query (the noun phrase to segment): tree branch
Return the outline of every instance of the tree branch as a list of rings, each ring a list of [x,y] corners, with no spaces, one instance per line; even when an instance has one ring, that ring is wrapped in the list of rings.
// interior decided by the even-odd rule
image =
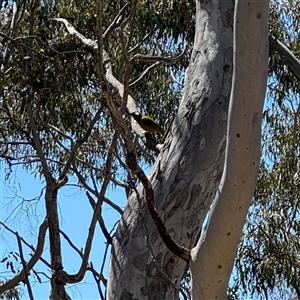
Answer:
[[[269,34],[269,38],[270,46],[273,47],[287,64],[289,68],[300,83],[300,63],[299,61],[294,55],[286,46],[273,36]]]
[[[152,35],[157,28],[156,27],[148,33],[141,41],[132,48],[128,50],[128,53],[134,52],[138,47]]]
[[[75,35],[82,43],[88,46],[94,50],[95,52],[98,46],[97,43],[98,42],[91,39],[89,39],[85,37],[76,30],[66,19],[62,18],[53,18],[53,20],[59,22],[63,23],[68,31],[71,35]]]
[[[98,65],[97,63],[98,75],[100,80],[101,86],[103,83],[103,78],[104,80],[103,73],[104,75],[103,65],[104,67],[103,60],[103,22],[102,24],[103,18],[103,4],[102,0],[98,0],[96,1],[97,11],[97,51]]]
[[[112,244],[112,238],[109,233],[106,227],[103,219],[101,214],[99,214],[98,222],[103,233],[106,239],[108,244]],[[86,194],[93,209],[97,208],[96,207],[96,203],[92,197],[87,191]]]
[[[95,124],[99,119],[102,111],[104,111],[103,110],[102,106],[97,112],[90,124],[87,130],[83,136],[83,137],[78,140],[72,148],[68,159],[64,167],[64,168],[59,177],[61,179],[65,177],[69,169],[69,168],[75,157],[75,154],[79,147],[85,143],[90,135]]]
[[[123,21],[123,20],[125,16],[124,12],[126,8],[127,8],[129,4],[127,2],[121,9],[111,24],[104,33],[103,36],[103,41],[105,41],[112,32],[114,30],[120,26]]]
[[[34,299],[31,286],[29,280],[29,271],[27,270],[27,266],[25,261],[24,258],[22,246],[21,240],[19,235],[18,232],[16,232],[17,242],[19,250],[20,258],[22,263],[24,274],[24,280],[27,287],[28,293],[30,300],[34,300]]]
[[[136,85],[143,79],[146,74],[153,69],[154,69],[162,63],[160,62],[155,62],[147,68],[136,78],[130,83],[129,82],[129,86],[130,88]]]
[[[84,178],[73,164],[72,168],[72,172],[73,170],[75,174],[76,174],[81,184],[92,194],[96,196],[97,196],[97,192],[94,190],[87,184],[85,179]],[[105,197],[103,201],[109,205],[117,211],[122,215],[123,214],[123,210],[117,205],[112,201]]]
[[[163,241],[170,251],[187,262],[188,263],[190,259],[190,251],[185,247],[177,244],[172,238],[169,234],[155,207],[154,200],[154,192],[151,183],[143,171],[138,165],[136,161],[135,153],[127,151],[127,161],[129,166],[134,174],[138,177],[142,184],[144,188],[146,199],[147,206],[150,214],[155,224],[159,234]]]
[[[88,235],[86,240],[85,247],[82,258],[82,263],[80,268],[76,275],[69,275],[61,270],[60,275],[62,281],[66,283],[73,283],[80,282],[83,278],[87,269],[88,261],[92,245],[95,229],[96,224],[101,214],[103,201],[104,201],[104,196],[108,185],[110,180],[111,172],[111,167],[113,158],[113,154],[116,146],[119,135],[119,132],[117,128],[114,135],[109,148],[105,166],[105,176],[99,195],[97,195],[98,200],[95,206],[91,222],[90,223]]]
[[[42,167],[46,182],[49,184],[51,183],[51,178],[48,165],[47,164],[44,153],[42,148],[41,141],[38,135],[33,115],[31,102],[33,99],[33,95],[31,90],[29,93],[28,99],[26,101],[27,112],[28,114],[30,125],[33,137],[33,145],[41,161]]]
[[[117,128],[121,128],[121,134],[125,142],[127,153],[127,161],[129,166],[132,171],[141,181],[145,189],[148,208],[153,220],[157,227],[159,233],[168,248],[176,255],[188,262],[190,258],[190,254],[189,250],[182,246],[179,246],[171,237],[168,233],[154,206],[154,197],[151,183],[136,162],[136,158],[129,137],[129,131],[120,113],[114,105],[110,94],[107,89],[106,85],[102,86],[106,99],[106,103],[117,123]],[[94,230],[94,223],[97,219],[96,213],[101,210],[101,202],[105,192],[108,181],[106,176],[100,192],[90,227],[84,254],[88,258],[91,245],[91,240]],[[107,53],[103,49],[103,59],[105,64],[106,74],[106,78],[118,91],[121,97],[124,97],[124,85],[117,80],[113,75],[111,62]],[[174,58],[164,58],[160,56],[154,57],[137,54],[130,60],[132,61],[139,60],[149,62],[158,61],[169,64],[173,64],[183,57],[185,50],[178,56]],[[56,20],[64,23],[69,33],[76,35],[84,44],[92,46],[95,50],[97,46],[92,40],[86,38],[75,30],[65,19],[55,18]],[[83,270],[87,261],[84,259],[81,268],[77,274],[72,276],[72,282],[81,280],[84,274]],[[130,112],[136,111],[135,103],[132,97],[128,94],[129,106],[128,108]],[[112,155],[109,149],[107,161],[108,163]],[[107,172],[110,174],[110,169],[106,167]],[[67,284],[68,280],[66,277],[65,281]]]
[[[178,56],[172,57],[154,56],[149,55],[135,54],[131,59],[132,62],[136,61],[151,62],[158,62],[163,63],[168,65],[172,65],[177,63],[185,54],[187,46],[187,44],[185,41],[183,51]]]
[[[40,225],[39,230],[37,246],[34,253],[26,265],[26,269],[28,273],[29,273],[36,263],[41,257],[43,251],[45,240],[45,236],[48,226],[48,222],[46,218],[43,223]],[[25,279],[26,275],[24,268],[23,268],[21,272],[11,279],[0,285],[0,295],[6,291],[7,290],[11,289],[16,286],[22,281]],[[6,227],[4,223],[0,222],[0,224]],[[17,235],[16,231],[14,234]]]

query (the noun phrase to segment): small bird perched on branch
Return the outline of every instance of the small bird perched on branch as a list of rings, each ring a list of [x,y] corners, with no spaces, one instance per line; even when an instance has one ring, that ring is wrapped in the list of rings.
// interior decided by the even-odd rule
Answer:
[[[150,117],[146,115],[142,114],[137,111],[130,114],[144,130],[151,133],[156,132],[158,132],[162,134],[165,132],[161,126]]]

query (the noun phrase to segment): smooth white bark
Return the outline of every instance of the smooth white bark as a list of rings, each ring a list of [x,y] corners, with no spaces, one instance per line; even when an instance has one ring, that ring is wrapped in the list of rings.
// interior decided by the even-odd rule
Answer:
[[[207,228],[203,233],[197,245],[192,251],[192,261],[190,265],[192,273],[193,299],[226,299],[227,287],[236,253],[236,249],[239,242],[246,216],[255,188],[258,172],[260,156],[262,110],[265,96],[267,78],[268,56],[268,0],[238,0],[235,7],[234,32],[234,69],[229,114],[226,152],[223,176],[212,209],[212,213]]]
[[[225,1],[213,0],[200,4],[197,0],[197,11],[196,32],[193,52],[187,73],[184,94],[170,132],[167,137],[161,153],[149,177],[154,189],[156,206],[166,225],[168,231],[177,243],[189,248],[193,247],[202,224],[220,181],[222,174],[225,148],[227,117],[231,87],[232,65],[232,43],[233,1]],[[107,299],[177,299],[181,279],[187,264],[168,250],[158,234],[145,205],[142,189],[140,189],[140,203],[134,193],[130,197],[114,238],[107,289]]]

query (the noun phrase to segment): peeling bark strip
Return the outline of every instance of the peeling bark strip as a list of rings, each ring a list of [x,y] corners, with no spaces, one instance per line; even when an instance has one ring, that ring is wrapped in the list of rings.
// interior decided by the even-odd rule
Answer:
[[[234,23],[234,70],[229,112],[225,166],[221,182],[213,206],[208,226],[202,234],[197,246],[191,251],[192,259],[190,265],[192,273],[193,299],[226,299],[227,288],[237,248],[250,204],[253,196],[258,174],[260,155],[261,133],[262,112],[266,89],[268,65],[268,0],[238,0],[236,3]]]

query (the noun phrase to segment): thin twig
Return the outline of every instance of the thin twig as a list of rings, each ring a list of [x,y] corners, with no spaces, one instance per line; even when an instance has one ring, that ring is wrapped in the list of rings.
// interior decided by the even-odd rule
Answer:
[[[76,174],[80,182],[89,192],[97,197],[98,195],[98,193],[94,190],[87,184],[85,179],[84,178],[78,170],[75,165],[72,165],[72,166],[71,170]],[[123,214],[123,210],[117,205],[112,201],[106,197],[104,197],[103,201],[109,205],[117,211],[122,215]]]
[[[29,280],[29,273],[27,269],[26,263],[24,259],[23,251],[22,247],[22,243],[19,235],[18,232],[16,232],[17,242],[19,250],[20,258],[22,263],[24,274],[24,280],[27,287],[27,289],[30,300],[34,300],[34,299],[31,286]]]
[[[73,248],[78,254],[82,259],[83,253],[82,255],[82,251],[81,251],[76,247],[67,234],[60,229],[59,231],[60,233],[65,239],[69,244],[71,248]]]
[[[98,222],[103,233],[107,241],[107,244],[112,244],[112,238],[108,232],[101,214],[99,214]],[[92,197],[87,191],[86,194],[93,209],[95,209],[96,205],[96,203]]]
[[[182,87],[184,87],[184,84],[182,84],[178,81],[177,80],[172,70],[170,71],[172,80],[176,83]]]
[[[161,62],[155,62],[147,68],[137,77],[130,83],[129,82],[129,86],[130,88],[138,84],[145,76],[146,75],[153,69],[154,69],[160,65],[161,65]]]
[[[75,144],[72,148],[68,159],[64,167],[64,168],[59,177],[61,179],[65,177],[69,169],[69,168],[75,157],[75,154],[79,147],[83,145],[86,142],[90,135],[94,126],[99,119],[101,114],[103,110],[102,106],[97,112],[94,117],[85,133]]]
[[[296,145],[298,146],[300,145],[299,143],[299,139],[297,134],[298,124],[298,116],[300,112],[300,105],[299,103],[297,110],[294,115],[294,119],[293,134],[294,140]]]
[[[46,161],[44,153],[42,147],[41,141],[37,131],[35,123],[33,114],[31,101],[33,100],[33,93],[31,90],[27,99],[26,102],[27,111],[29,119],[31,129],[33,137],[33,145],[41,161],[43,172],[45,179],[48,184],[51,184],[51,177],[49,172],[49,168]]]
[[[109,245],[110,244],[107,244],[104,252],[104,256],[103,258],[101,267],[100,272],[101,276],[103,274],[105,263],[108,251]]]
[[[105,166],[105,175],[101,189],[98,198],[97,202],[95,206],[91,222],[90,223],[88,234],[85,244],[81,265],[79,270],[76,274],[72,275],[65,274],[62,270],[61,274],[61,279],[66,283],[73,283],[80,282],[83,278],[87,269],[88,261],[92,245],[92,242],[94,237],[95,227],[101,213],[102,205],[104,200],[104,196],[110,180],[112,163],[114,150],[118,140],[119,134],[118,130],[116,130],[111,142],[110,146],[108,150],[108,153]]]
[[[104,33],[103,36],[103,41],[105,41],[112,32],[114,30],[121,25],[122,22],[125,15],[124,12],[126,8],[127,8],[129,4],[127,2],[121,9],[111,24]]]
[[[34,266],[38,260],[40,260],[44,262],[49,268],[51,267],[49,263],[45,260],[41,258],[41,257],[43,250],[45,241],[45,237],[48,226],[48,222],[46,218],[43,223],[40,225],[39,230],[36,249],[35,249],[20,237],[20,241],[21,240],[29,247],[34,251],[34,253],[26,265],[26,268],[27,272],[31,272],[30,271]],[[0,285],[0,295],[6,291],[7,290],[11,289],[25,279],[26,274],[24,269],[22,269],[22,271],[12,278],[8,280],[4,283]],[[2,222],[0,222],[1,225],[11,232],[16,235],[17,234]]]
[[[21,47],[23,47],[23,48],[28,50],[33,53],[35,53],[35,54],[44,58],[50,59],[49,58],[48,56],[43,54],[41,51],[37,51],[23,43],[19,43],[13,38],[8,36],[2,32],[0,32],[0,36],[4,37],[10,41]]]
[[[156,26],[155,28],[148,33],[141,41],[132,48],[128,50],[128,52],[129,54],[135,51],[137,48],[141,46],[143,42],[144,42],[154,33],[157,28]]]
[[[97,285],[98,291],[101,298],[101,300],[104,300],[105,298],[102,292],[100,284],[100,280],[98,278],[97,280],[96,273],[95,275],[93,271],[92,274]],[[93,266],[92,261],[90,264],[93,269]]]

